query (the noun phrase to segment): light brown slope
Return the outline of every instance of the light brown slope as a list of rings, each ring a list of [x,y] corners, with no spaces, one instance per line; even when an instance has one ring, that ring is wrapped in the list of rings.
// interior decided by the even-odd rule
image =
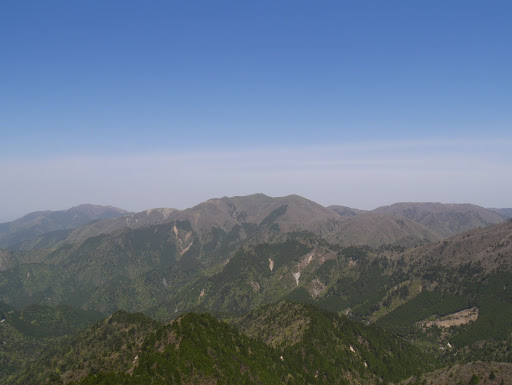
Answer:
[[[177,221],[189,221],[193,231],[201,238],[209,238],[213,227],[229,233],[236,226],[245,223],[249,223],[256,226],[269,221],[278,225],[281,232],[308,230],[320,235],[325,234],[334,228],[340,218],[336,213],[314,202],[296,195],[275,198],[260,194],[253,195],[217,198],[203,202],[193,207],[182,211],[174,209],[161,208],[149,210],[124,216],[119,218],[103,220],[77,228],[61,242],[75,243],[100,234],[110,233],[125,228],[135,229],[155,225]]]
[[[255,215],[273,202],[273,199],[262,194],[257,194],[245,197],[221,198],[210,199],[184,211],[167,208],[155,208],[113,220],[100,221],[88,226],[77,229],[67,238],[67,242],[77,242],[96,235],[113,232],[123,228],[129,228],[134,229],[176,221],[189,221],[193,230],[199,233],[209,232],[213,226],[229,232],[235,225],[248,220],[248,216],[252,216],[249,221],[253,221]]]
[[[0,249],[0,271],[6,270],[12,266],[12,258],[11,253],[5,250]]]
[[[443,264],[444,265],[457,266],[469,263],[469,262],[476,263],[480,262],[483,268],[487,271],[499,268],[508,270],[512,270],[512,219],[506,222],[478,229],[471,230],[434,243],[422,246],[412,250],[404,255],[415,266]]]
[[[416,246],[425,243],[439,240],[441,237],[434,232],[414,221],[405,218],[392,215],[372,212],[362,214],[343,219],[339,226],[326,237],[328,241],[346,246],[355,245],[367,245],[373,247],[390,244],[408,247]]]
[[[67,237],[65,241],[71,243],[75,243],[97,235],[109,233],[125,228],[137,229],[139,228],[166,223],[172,221],[180,211],[172,208],[155,208],[113,219],[106,219],[87,225],[80,227],[75,230]]]
[[[192,208],[183,211],[176,216],[175,220],[188,220],[191,224],[194,231],[201,235],[210,231],[213,226],[228,232],[235,226],[244,222],[256,225],[276,223],[282,232],[306,230],[321,235],[331,230],[339,220],[339,216],[332,211],[308,199],[295,195],[274,198],[261,194],[248,195],[250,196],[225,197],[217,199],[211,199]]]
[[[348,207],[344,206],[334,205],[332,205],[327,207],[329,209],[335,212],[339,215],[343,217],[350,217],[358,215],[367,212],[366,210],[361,210]]]
[[[488,209],[499,214],[507,218],[512,218],[512,208],[490,208]]]
[[[377,208],[373,212],[392,214],[404,217],[415,221],[436,232],[442,236],[446,237],[479,227],[483,227],[502,222],[506,219],[502,214],[493,211],[476,205],[468,204],[417,203],[412,202],[405,202]]]
[[[103,206],[87,204],[83,204],[66,210],[56,211],[41,211],[28,214],[23,217],[11,222],[0,224],[0,246],[5,248],[14,246],[19,243],[36,238],[41,235],[53,231],[73,229],[93,221],[105,218],[116,218],[130,213],[121,209],[110,206]]]
[[[428,384],[435,385],[471,384],[471,380],[474,375],[478,376],[480,381],[479,383],[483,385],[512,385],[512,364],[504,362],[485,362],[478,361],[460,364],[457,364],[451,367],[436,370],[428,373],[424,373],[421,378]],[[413,377],[404,383],[408,385],[414,384],[417,379]],[[495,375],[493,377],[491,373]]]

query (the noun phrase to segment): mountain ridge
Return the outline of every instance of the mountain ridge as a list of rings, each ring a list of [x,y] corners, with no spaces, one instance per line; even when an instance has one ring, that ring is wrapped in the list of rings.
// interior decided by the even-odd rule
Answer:
[[[382,365],[382,361],[362,353],[364,342],[348,339],[323,357],[320,348],[336,338],[332,325],[350,324],[355,320],[375,324],[422,348],[423,353],[453,362],[486,358],[506,361],[512,346],[512,243],[512,220],[470,230],[444,238],[420,223],[402,216],[374,211],[343,215],[299,196],[273,198],[257,194],[249,197],[215,198],[186,210],[155,209],[118,218],[101,220],[71,231],[82,231],[104,221],[111,230],[73,243],[62,242],[53,248],[21,251],[0,251],[0,261],[8,265],[0,274],[0,308],[4,314],[31,304],[27,309],[52,314],[44,306],[63,303],[108,314],[119,310],[142,311],[161,321],[186,319],[199,328],[210,325],[235,337],[236,332],[208,317],[185,315],[190,312],[210,312],[236,323],[241,319],[245,333],[264,342],[286,359],[291,356],[301,358],[293,364],[307,369],[305,376],[311,384],[316,377],[330,379],[349,375],[345,370],[332,377],[331,367],[343,368],[342,361],[330,360],[343,350],[342,356],[362,371]],[[170,334],[162,330],[144,345],[150,355],[139,355],[138,359],[150,365],[137,370],[133,364],[138,351],[132,341],[123,352],[123,373],[116,373],[118,362],[112,367],[82,363],[83,367],[116,372],[109,374],[81,372],[88,385],[112,375],[116,380],[131,381],[132,375],[176,375],[165,366],[154,372],[151,365],[164,359],[160,354],[169,347],[158,344],[162,336],[177,336],[178,328]],[[13,334],[11,346],[42,347]],[[364,377],[369,385],[377,378],[387,378],[384,367],[373,373],[378,377]],[[448,328],[428,326],[445,323],[445,318],[456,319],[460,324]],[[120,344],[116,338],[98,346],[99,350]],[[220,345],[208,345],[212,337],[205,335],[200,340],[212,350]],[[462,215],[462,224],[473,223],[474,216]],[[24,355],[18,355],[13,365],[18,368]],[[12,329],[9,322],[4,322],[6,337]],[[326,317],[318,314],[327,310],[338,314]],[[31,328],[30,317],[18,324]],[[54,330],[42,325],[34,333]],[[404,379],[405,373],[395,365],[394,370]],[[320,307],[320,313],[309,309],[310,304]],[[304,341],[306,353],[296,346]],[[326,362],[325,373],[316,370]],[[212,362],[200,353],[196,358]],[[442,204],[437,210],[447,212]],[[355,382],[363,379],[354,374]],[[470,312],[472,317],[458,315]]]
[[[501,214],[474,204],[445,204],[434,202],[401,202],[386,206],[382,206],[374,210],[375,212],[386,213],[397,215],[414,220],[436,232],[444,237],[456,234],[470,229],[502,222],[507,218]]]
[[[131,314],[120,311],[51,347],[39,359],[31,360],[21,372],[8,378],[6,384],[33,384],[57,381],[66,384],[73,382],[82,384],[113,383],[134,384],[159,382],[164,383],[230,383],[241,380],[245,383],[264,384],[298,384],[302,383],[321,384],[342,384],[355,383],[370,384],[382,381],[405,379],[420,368],[429,368],[430,362],[421,358],[420,351],[410,344],[382,330],[303,304],[280,303],[255,310],[256,314],[264,314],[258,321],[260,328],[247,327],[254,323],[250,315],[244,319],[243,325],[223,322],[208,314],[187,313],[164,325],[160,324],[141,314]],[[309,322],[296,339],[287,344],[278,344],[263,340],[260,331],[272,326],[276,320],[284,330],[296,324],[297,317],[305,316]],[[328,349],[328,357],[324,358],[324,349]]]
[[[103,206],[88,204],[83,204],[66,210],[54,211],[37,211],[26,215],[13,221],[0,224],[0,247],[7,248],[12,247],[22,242],[36,238],[40,235],[58,230],[66,230],[73,229],[90,222],[105,218],[110,218],[117,217],[128,214],[130,212],[111,206]]]
[[[341,224],[350,217],[355,226],[374,228],[377,214],[389,214],[411,220],[425,227],[442,237],[450,236],[469,229],[498,223],[507,219],[510,209],[487,209],[480,206],[468,204],[446,204],[431,202],[401,202],[371,210],[361,210],[343,206],[334,205],[327,207],[297,195],[291,195],[283,197],[270,197],[261,193],[244,196],[213,198],[187,209],[159,208],[149,209],[138,213],[121,212],[109,218],[96,218],[92,224],[83,223],[79,226],[71,225],[62,225],[35,231],[27,235],[7,234],[5,229],[14,223],[40,219],[44,216],[53,215],[57,212],[43,211],[35,212],[11,222],[0,225],[0,247],[5,244],[14,250],[22,250],[53,247],[65,243],[75,243],[97,235],[113,232],[125,228],[133,229],[176,221],[189,221],[193,229],[201,238],[214,227],[229,233],[235,227],[245,223],[258,225],[272,213],[281,217],[275,222],[281,231],[307,230],[323,236],[335,231],[337,227],[346,228],[348,224]],[[398,241],[409,246],[435,240],[435,236],[407,221],[407,230],[395,238],[382,235],[384,241],[390,243]],[[401,227],[389,217],[387,221],[381,228],[390,226]],[[364,240],[349,243],[347,244],[362,244]],[[82,205],[77,207],[97,207],[101,206]],[[330,235],[329,239],[343,238]],[[363,224],[364,218],[368,218],[368,223]],[[411,234],[418,239],[413,242]]]

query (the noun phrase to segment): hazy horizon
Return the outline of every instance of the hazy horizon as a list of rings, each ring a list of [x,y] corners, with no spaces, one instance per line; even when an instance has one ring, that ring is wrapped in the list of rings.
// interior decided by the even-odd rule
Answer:
[[[174,154],[142,154],[130,156],[72,156],[33,161],[27,160],[0,166],[1,174],[19,187],[15,190],[2,192],[13,201],[25,198],[30,205],[10,208],[11,213],[7,220],[15,219],[32,211],[47,210],[61,210],[85,203],[114,206],[131,211],[140,211],[160,207],[185,209],[212,198],[260,193],[275,197],[296,194],[326,206],[339,205],[368,210],[399,202],[469,203],[489,208],[508,208],[512,206],[507,192],[512,190],[512,180],[506,177],[512,163],[503,156],[512,143],[507,141],[467,141],[423,141],[354,143],[344,146],[254,149],[242,152],[209,152]],[[39,199],[34,199],[34,185],[38,185]],[[455,151],[462,147],[466,151]]]
[[[225,197],[232,198],[240,195],[232,195],[230,196],[213,196],[203,201],[197,202],[187,207],[165,206],[156,206],[133,209],[123,207],[113,204],[101,204],[94,202],[84,202],[68,207],[58,207],[51,209],[43,209],[27,212],[4,220],[0,218],[0,223],[5,223],[13,221],[33,212],[42,211],[63,211],[82,205],[88,204],[102,206],[109,206],[125,210],[131,212],[142,212],[148,210],[162,208],[169,208],[183,210],[193,207],[209,199],[217,199]],[[320,204],[325,207],[336,205],[348,207],[355,209],[366,210],[370,211],[380,207],[397,203],[431,203],[454,204],[476,204],[473,202],[456,202],[424,201],[401,201],[391,202],[373,207],[364,208],[360,207],[349,206],[339,203],[322,204],[322,203],[309,198],[305,196],[302,196],[305,198]],[[509,208],[511,207],[499,206],[501,207],[493,206],[477,205],[489,209],[500,209]],[[285,197],[283,196],[274,196],[260,192],[254,192],[253,194],[241,195],[245,196],[256,194],[263,194],[273,198]],[[300,195],[298,194],[288,194],[291,195]]]

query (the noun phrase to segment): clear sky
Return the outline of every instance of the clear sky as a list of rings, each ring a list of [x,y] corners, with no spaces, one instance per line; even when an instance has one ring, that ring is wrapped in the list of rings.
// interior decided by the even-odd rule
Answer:
[[[160,207],[185,208],[212,197],[260,192],[275,196],[297,193],[325,205],[338,204],[367,209],[399,201],[471,202],[489,207],[512,207],[512,1],[304,1],[300,0],[166,1],[95,1],[19,0],[0,2],[0,221],[10,220],[34,210],[67,208],[82,203],[110,204],[132,210]]]

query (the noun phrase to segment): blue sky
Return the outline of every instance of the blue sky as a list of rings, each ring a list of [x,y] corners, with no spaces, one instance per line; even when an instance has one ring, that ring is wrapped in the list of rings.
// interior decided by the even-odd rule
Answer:
[[[116,205],[135,210],[158,206],[186,207],[214,196],[261,192],[273,195],[302,194],[323,204],[345,204],[367,209],[401,200],[468,201],[486,206],[512,206],[510,181],[512,132],[512,2],[506,1],[231,1],[20,1],[0,3],[0,177],[8,188],[0,191],[0,220],[6,220],[36,209],[60,209],[84,202]],[[464,166],[465,183],[449,184],[437,160],[444,158],[446,170],[455,164]],[[142,181],[151,193],[127,191],[127,185]],[[232,162],[253,167],[239,170],[239,183],[232,179]],[[371,179],[387,185],[379,191],[362,182]],[[400,174],[401,162],[411,165],[409,175]],[[315,168],[297,166],[303,158],[315,164]],[[351,172],[355,166],[365,163],[366,173]],[[80,174],[58,164],[74,165]],[[263,163],[271,162],[272,177]],[[484,183],[494,188],[478,192]],[[176,171],[190,168],[192,175]],[[415,185],[404,188],[415,177]],[[346,178],[337,184],[331,179]]]

